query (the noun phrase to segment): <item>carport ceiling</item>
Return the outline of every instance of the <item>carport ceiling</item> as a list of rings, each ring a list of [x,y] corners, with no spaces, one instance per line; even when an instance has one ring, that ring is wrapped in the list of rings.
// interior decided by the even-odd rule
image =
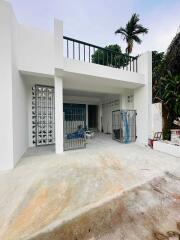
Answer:
[[[89,97],[102,98],[100,99],[115,97],[119,97],[119,95],[117,94],[102,93],[96,92],[80,91],[78,90],[64,89],[63,94],[66,96],[76,96]]]
[[[118,94],[122,93],[126,90],[130,89],[134,89],[140,86],[134,83],[128,83],[116,80],[103,78],[95,77],[87,75],[77,74],[73,73],[69,73],[65,72],[63,76],[63,85],[64,89],[78,90],[81,91],[94,92],[114,94]]]

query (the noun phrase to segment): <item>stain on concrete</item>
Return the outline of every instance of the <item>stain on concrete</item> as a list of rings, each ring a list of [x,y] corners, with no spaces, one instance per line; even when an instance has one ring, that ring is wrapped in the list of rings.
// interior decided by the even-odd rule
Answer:
[[[121,171],[123,169],[120,158],[119,158],[112,153],[108,153],[106,154],[102,154],[99,156],[100,160],[100,161],[102,168],[106,168],[104,169],[108,168],[114,170]]]
[[[48,225],[48,224],[57,219],[62,210],[68,205],[71,198],[72,194],[71,190],[66,182],[59,182],[54,185],[46,186],[41,185],[41,187],[34,192],[33,196],[30,196],[24,205],[24,206],[19,208],[16,214],[13,218],[8,228],[8,231],[4,234],[3,238],[4,240],[8,239],[9,240],[20,239],[33,233]]]
[[[180,201],[175,198],[173,193],[169,194],[173,187],[176,193],[180,194],[180,187],[176,181],[168,178],[169,177],[160,177],[162,178],[157,178],[141,186],[135,188],[130,191],[126,191],[122,194],[87,211],[81,214],[75,218],[61,225],[57,226],[50,231],[45,233],[42,233],[31,239],[34,240],[51,240],[49,239],[57,240],[61,239],[62,240],[87,240],[91,239],[100,240],[105,240],[109,239],[114,240],[120,239],[131,240],[161,240],[165,239],[172,240],[172,239],[176,240],[180,233],[177,228],[177,224],[180,220]],[[162,190],[161,194],[154,190],[153,186],[157,186]]]

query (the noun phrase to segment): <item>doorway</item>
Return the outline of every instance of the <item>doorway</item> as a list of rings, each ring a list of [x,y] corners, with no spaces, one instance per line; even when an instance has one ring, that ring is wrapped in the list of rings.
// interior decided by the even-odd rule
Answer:
[[[98,106],[96,105],[88,105],[88,127],[91,129],[98,129]]]

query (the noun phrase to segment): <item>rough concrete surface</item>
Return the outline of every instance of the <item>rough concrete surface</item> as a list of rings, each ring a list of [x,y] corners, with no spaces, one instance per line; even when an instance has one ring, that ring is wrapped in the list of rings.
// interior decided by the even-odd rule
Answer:
[[[42,240],[50,239],[57,240],[103,240],[110,239],[114,240],[123,239],[178,239],[178,228],[180,220],[180,159],[133,144],[121,144],[112,140],[109,135],[98,135],[94,139],[90,139],[87,145],[87,149],[66,152],[61,155],[55,155],[49,148],[49,155],[44,155],[48,149],[39,148],[38,152],[30,149],[14,170],[0,173],[0,239],[5,240],[23,240],[27,239]]]

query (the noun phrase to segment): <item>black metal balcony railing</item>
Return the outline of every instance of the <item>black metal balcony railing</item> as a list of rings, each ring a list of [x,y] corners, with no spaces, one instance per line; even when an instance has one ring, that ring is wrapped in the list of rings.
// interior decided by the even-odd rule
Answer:
[[[125,54],[120,54],[114,51],[104,48],[85,42],[64,36],[64,40],[65,57],[70,58],[87,62],[96,63],[102,65],[108,66],[125,70],[135,72],[137,72],[137,57],[133,57]]]

